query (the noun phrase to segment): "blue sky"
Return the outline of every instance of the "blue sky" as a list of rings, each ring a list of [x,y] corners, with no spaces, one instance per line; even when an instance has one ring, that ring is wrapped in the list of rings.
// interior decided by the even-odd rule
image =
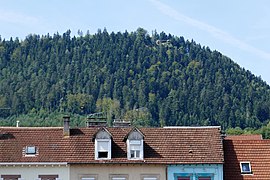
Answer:
[[[113,32],[136,31],[139,26],[147,30],[150,35],[153,31],[169,33],[176,36],[182,36],[186,39],[192,39],[203,46],[208,46],[211,50],[216,50],[227,56],[244,68],[259,76],[270,85],[270,1],[268,0],[204,0],[129,0],[37,0],[1,0],[0,13],[0,33],[1,37],[7,39],[17,37],[23,39],[30,34],[37,34],[44,35],[48,33],[52,35],[57,32],[61,34],[69,29],[75,34],[80,28],[85,34],[88,29],[91,34],[96,33],[98,29],[102,30],[106,28],[108,32]]]

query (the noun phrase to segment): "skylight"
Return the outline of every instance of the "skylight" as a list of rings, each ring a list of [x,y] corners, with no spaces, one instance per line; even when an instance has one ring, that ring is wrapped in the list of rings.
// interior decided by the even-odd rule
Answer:
[[[251,168],[250,162],[240,162],[241,173],[244,174],[251,174],[252,173]]]

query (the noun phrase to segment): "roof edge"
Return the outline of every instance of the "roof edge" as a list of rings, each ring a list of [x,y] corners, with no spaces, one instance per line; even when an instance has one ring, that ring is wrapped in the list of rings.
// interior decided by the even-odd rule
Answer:
[[[221,128],[221,126],[165,126],[162,128],[170,128],[174,129],[175,128],[188,129],[192,129],[192,128],[196,129],[200,129],[213,128],[213,129],[217,128]]]
[[[0,166],[3,165],[66,165],[69,163],[65,162],[0,162]]]
[[[63,127],[16,127],[8,126],[10,127],[6,126],[0,126],[0,129],[63,129]]]

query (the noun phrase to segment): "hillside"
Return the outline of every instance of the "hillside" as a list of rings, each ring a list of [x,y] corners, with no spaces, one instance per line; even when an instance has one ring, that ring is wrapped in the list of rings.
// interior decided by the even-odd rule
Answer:
[[[84,116],[93,112],[107,111],[108,118],[137,119],[135,124],[145,126],[184,125],[220,125],[225,128],[234,127],[244,128],[249,127],[258,128],[268,123],[270,118],[270,87],[262,80],[239,66],[229,58],[207,47],[203,47],[194,41],[188,41],[181,37],[174,36],[170,34],[153,32],[150,34],[140,27],[136,32],[108,33],[105,28],[92,35],[88,33],[84,36],[72,37],[69,30],[62,35],[57,34],[51,35],[30,35],[21,41],[17,39],[4,40],[0,38],[0,109],[0,115],[2,119],[0,125],[9,125],[9,118],[24,115],[29,116],[38,120],[24,123],[28,125],[43,125],[41,114],[62,113],[78,114]]]

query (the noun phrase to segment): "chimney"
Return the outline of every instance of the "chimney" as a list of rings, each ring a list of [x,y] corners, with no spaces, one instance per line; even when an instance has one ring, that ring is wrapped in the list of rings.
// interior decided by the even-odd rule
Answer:
[[[20,120],[19,122],[17,119],[16,123],[16,127],[19,127]]]
[[[130,121],[128,121],[120,119],[115,119],[113,122],[113,127],[130,127],[131,125]]]
[[[67,115],[63,117],[63,122],[64,126],[63,133],[64,137],[69,137],[70,135],[70,116]]]

